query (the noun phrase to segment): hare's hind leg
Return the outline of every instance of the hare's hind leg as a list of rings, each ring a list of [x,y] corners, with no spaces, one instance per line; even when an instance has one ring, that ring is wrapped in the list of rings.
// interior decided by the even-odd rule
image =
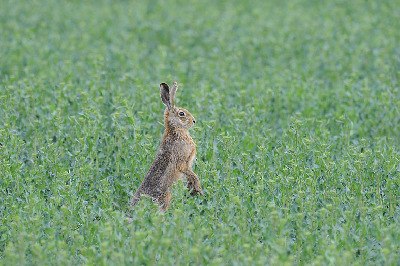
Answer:
[[[131,200],[130,205],[132,207],[133,207],[138,203],[141,198],[142,195],[139,191],[135,193]]]
[[[171,200],[171,194],[168,190],[166,193],[160,196],[157,200],[157,201],[160,206],[160,210],[164,212],[165,211],[169,208]]]

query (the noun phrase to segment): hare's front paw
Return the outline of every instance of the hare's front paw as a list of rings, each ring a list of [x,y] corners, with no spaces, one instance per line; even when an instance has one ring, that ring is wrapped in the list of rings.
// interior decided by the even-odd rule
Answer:
[[[193,196],[198,195],[204,195],[204,194],[200,186],[194,186],[193,188],[192,186],[191,193],[189,193]]]
[[[194,182],[190,180],[189,182],[188,180],[187,186],[189,190],[191,195],[193,196],[198,195],[204,195],[204,194],[200,185],[199,182]]]
[[[197,189],[194,189],[191,193],[192,196],[199,195],[203,196],[204,194],[204,193],[201,188]]]

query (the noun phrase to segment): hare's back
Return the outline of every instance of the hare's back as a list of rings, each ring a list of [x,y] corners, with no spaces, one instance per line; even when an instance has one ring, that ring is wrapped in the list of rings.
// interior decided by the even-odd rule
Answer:
[[[162,188],[160,187],[161,183],[160,181],[166,173],[169,163],[171,160],[171,152],[167,151],[161,151],[159,152],[158,152],[156,157],[149,170],[142,184],[142,188],[146,193],[151,195],[152,196],[156,196],[152,194],[156,192],[161,192]]]

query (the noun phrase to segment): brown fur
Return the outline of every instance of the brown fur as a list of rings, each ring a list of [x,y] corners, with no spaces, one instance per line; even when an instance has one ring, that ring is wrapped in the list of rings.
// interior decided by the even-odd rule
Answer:
[[[149,196],[160,205],[161,210],[165,211],[169,207],[171,199],[170,187],[183,176],[187,177],[187,185],[192,195],[200,194],[203,195],[199,179],[192,169],[193,162],[196,154],[196,146],[188,131],[193,125],[195,121],[194,117],[185,109],[179,107],[175,107],[174,103],[174,99],[177,88],[177,84],[176,81],[171,89],[166,83],[160,83],[160,90],[161,98],[166,107],[164,114],[164,119],[165,129],[161,144],[157,153],[156,157],[142,183],[137,191],[134,195],[131,201],[131,206],[135,206],[143,195]]]

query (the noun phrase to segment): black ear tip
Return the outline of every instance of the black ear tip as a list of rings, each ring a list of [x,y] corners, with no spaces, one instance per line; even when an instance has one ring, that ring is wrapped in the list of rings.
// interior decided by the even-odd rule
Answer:
[[[169,87],[168,84],[167,84],[163,82],[163,83],[160,84],[160,87],[164,87],[168,88]]]

